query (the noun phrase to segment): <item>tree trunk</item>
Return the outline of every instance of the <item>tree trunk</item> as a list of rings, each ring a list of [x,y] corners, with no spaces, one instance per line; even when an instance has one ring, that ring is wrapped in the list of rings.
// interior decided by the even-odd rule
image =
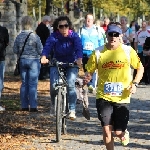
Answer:
[[[51,7],[50,3],[51,5],[53,0],[46,0],[46,4],[45,15],[50,15],[51,14],[52,6]]]

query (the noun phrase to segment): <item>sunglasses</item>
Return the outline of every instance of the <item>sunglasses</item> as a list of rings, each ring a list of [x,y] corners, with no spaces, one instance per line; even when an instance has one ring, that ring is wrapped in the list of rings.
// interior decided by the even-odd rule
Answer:
[[[115,32],[110,32],[107,34],[111,37],[119,37],[119,33]]]
[[[70,26],[67,24],[63,24],[65,25],[59,25],[58,27],[61,29],[65,28],[63,27],[67,28]]]

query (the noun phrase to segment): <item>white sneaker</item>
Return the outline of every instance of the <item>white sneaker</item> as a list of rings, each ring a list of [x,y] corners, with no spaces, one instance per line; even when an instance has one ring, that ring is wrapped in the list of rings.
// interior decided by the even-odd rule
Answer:
[[[1,106],[0,107],[0,111],[5,111],[5,108]]]
[[[129,132],[126,128],[125,133],[125,134],[123,138],[121,139],[121,143],[123,146],[127,146],[129,143],[130,137],[129,136]]]
[[[68,117],[69,119],[74,120],[76,119],[75,111],[70,111]]]

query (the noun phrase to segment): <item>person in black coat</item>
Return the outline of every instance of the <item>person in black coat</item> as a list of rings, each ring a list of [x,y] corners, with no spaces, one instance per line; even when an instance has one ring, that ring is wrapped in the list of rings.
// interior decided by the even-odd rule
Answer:
[[[9,36],[7,28],[5,27],[0,26],[0,99],[1,97],[2,92],[4,85],[3,86],[4,79],[5,65],[6,48],[8,46],[9,40]],[[6,109],[0,105],[0,111],[4,111]]]
[[[42,21],[38,26],[35,31],[36,31],[36,33],[40,38],[43,46],[43,48],[47,39],[50,35],[50,31],[49,28],[51,23],[51,19],[50,16],[44,16],[42,19]],[[39,80],[48,79],[49,79],[49,69],[48,65],[43,65],[42,63],[39,76]]]

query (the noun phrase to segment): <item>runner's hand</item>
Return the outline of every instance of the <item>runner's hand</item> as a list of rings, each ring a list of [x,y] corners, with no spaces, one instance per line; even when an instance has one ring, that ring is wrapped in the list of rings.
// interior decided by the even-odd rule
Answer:
[[[137,93],[136,92],[136,88],[135,84],[132,84],[128,86],[127,89],[128,90],[129,90],[131,94]]]
[[[41,64],[46,64],[50,61],[45,57],[47,56],[42,56],[41,59]]]

